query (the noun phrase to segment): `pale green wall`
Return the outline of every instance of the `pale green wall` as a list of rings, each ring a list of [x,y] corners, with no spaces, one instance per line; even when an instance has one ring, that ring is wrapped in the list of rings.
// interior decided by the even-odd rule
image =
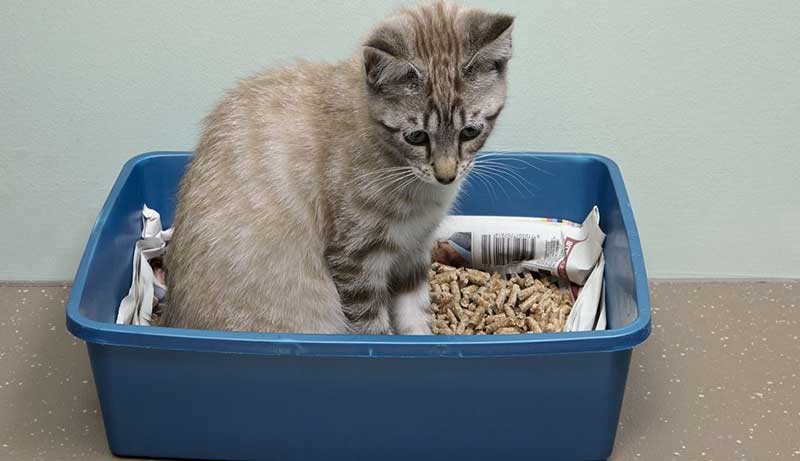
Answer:
[[[517,16],[509,103],[489,148],[604,152],[618,161],[627,181],[645,246],[645,254],[651,276],[800,276],[800,194],[796,185],[800,163],[800,7],[797,1],[488,1],[477,3],[490,8],[501,7]],[[288,62],[295,57],[334,60],[348,56],[357,46],[359,37],[397,2],[357,1],[12,1],[4,0],[0,10],[0,280],[70,280],[94,218],[124,160],[148,149],[192,149],[200,120],[225,88],[256,69]]]

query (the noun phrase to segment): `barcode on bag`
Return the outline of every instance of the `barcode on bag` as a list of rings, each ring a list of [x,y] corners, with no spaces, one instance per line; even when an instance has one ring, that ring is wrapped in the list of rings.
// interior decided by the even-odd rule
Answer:
[[[536,237],[532,235],[498,234],[481,234],[480,242],[481,250],[480,261],[475,261],[475,263],[485,266],[501,266],[522,261],[534,259],[535,251]]]

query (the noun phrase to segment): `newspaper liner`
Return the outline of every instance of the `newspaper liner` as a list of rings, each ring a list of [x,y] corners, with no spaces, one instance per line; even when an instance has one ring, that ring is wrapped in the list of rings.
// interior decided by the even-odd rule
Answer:
[[[474,267],[485,270],[494,270],[507,274],[529,270],[559,276],[561,289],[570,293],[574,299],[573,308],[566,321],[564,331],[578,331],[601,330],[606,328],[603,275],[605,264],[602,254],[602,246],[605,235],[599,228],[599,211],[595,206],[581,225],[567,221],[539,218],[489,216],[447,216],[435,233],[433,260],[450,265]],[[142,212],[142,239],[136,242],[132,261],[133,269],[130,291],[120,302],[116,324],[150,325],[155,305],[164,308],[167,289],[155,276],[151,261],[164,255],[173,229],[162,229],[160,214],[144,205]],[[482,242],[471,252],[473,242]]]
[[[144,205],[142,212],[143,227],[141,240],[137,241],[134,248],[132,279],[130,290],[120,303],[116,323],[119,324],[150,325],[154,306],[164,300],[166,296],[166,287],[156,279],[150,261],[155,258],[163,256],[166,250],[166,246],[172,235],[172,229],[162,230],[160,214]]]

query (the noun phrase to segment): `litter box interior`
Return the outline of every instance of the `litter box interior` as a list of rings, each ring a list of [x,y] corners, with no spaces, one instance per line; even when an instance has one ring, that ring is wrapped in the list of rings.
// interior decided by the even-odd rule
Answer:
[[[467,177],[453,214],[546,217],[557,218],[580,222],[595,204],[600,208],[601,226],[607,236],[604,244],[607,318],[609,329],[622,328],[637,319],[636,279],[632,263],[632,253],[622,209],[629,207],[624,192],[620,195],[608,165],[598,157],[578,155],[520,154],[505,154],[496,158],[512,167],[524,181],[512,175],[490,181]],[[160,211],[164,228],[171,226],[181,177],[191,157],[189,153],[163,153],[132,161],[120,177],[109,199],[110,212],[100,218],[99,234],[87,276],[84,295],[79,310],[83,316],[98,322],[114,323],[118,303],[127,292],[131,281],[131,259],[134,243],[141,235],[141,209],[143,204]],[[638,243],[633,250],[639,252]]]

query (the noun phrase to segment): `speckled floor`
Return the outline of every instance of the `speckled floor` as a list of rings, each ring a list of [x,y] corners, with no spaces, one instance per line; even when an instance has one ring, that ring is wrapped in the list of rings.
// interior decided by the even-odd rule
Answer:
[[[645,344],[634,351],[614,460],[800,460],[800,282],[734,283],[661,282],[652,284],[653,334]],[[64,304],[69,291],[67,286],[0,286],[0,460],[113,460],[106,445],[99,409],[85,348],[70,336],[64,326]]]

